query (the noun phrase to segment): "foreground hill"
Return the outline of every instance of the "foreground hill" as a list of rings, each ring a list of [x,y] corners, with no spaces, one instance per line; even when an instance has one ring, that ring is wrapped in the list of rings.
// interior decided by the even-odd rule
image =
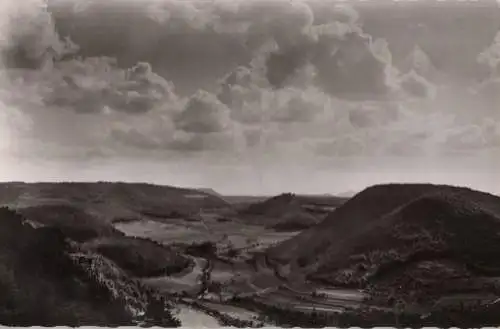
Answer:
[[[66,237],[74,241],[79,242],[84,250],[104,256],[114,262],[129,275],[136,278],[162,275],[179,272],[190,265],[188,259],[180,255],[178,251],[148,239],[127,236],[122,232],[113,227],[112,223],[106,222],[82,208],[65,204],[48,204],[21,208],[16,211],[25,218],[34,227],[57,228]]]
[[[166,304],[162,300],[133,280],[112,262],[97,254],[83,250],[79,245],[66,238],[60,229],[53,227],[35,228],[21,216],[6,208],[0,208],[0,284],[2,291],[0,298],[0,324],[12,326],[58,326],[103,325],[107,326],[134,325],[134,319],[140,312],[150,316],[156,305],[162,303],[161,312],[156,313],[156,323],[168,326],[174,326],[178,324],[165,309]]]
[[[343,198],[328,196],[302,196],[289,193],[285,193],[262,201],[251,204],[242,210],[240,214],[249,218],[254,221],[260,222],[270,228],[281,230],[301,230],[316,225],[330,212],[346,200]]]
[[[471,285],[479,286],[479,291],[485,291],[481,283],[489,282],[500,275],[500,198],[494,195],[457,187],[421,184],[394,184],[374,186],[363,191],[338,208],[321,223],[268,251],[269,258],[278,263],[290,265],[289,273],[300,273],[299,277],[329,285],[377,289],[407,299],[428,299],[441,297],[448,291],[460,291]]]
[[[81,207],[68,204],[41,204],[39,205],[23,207],[18,209],[18,213],[22,214],[27,219],[36,226],[57,227],[68,237],[78,242],[82,242],[100,237],[116,237],[123,236],[123,233],[115,229],[111,223],[101,219],[85,210]]]
[[[6,183],[0,184],[0,205],[16,208],[21,208],[45,205],[59,205],[64,204],[85,209],[85,211],[109,222],[117,220],[131,220],[146,216],[159,220],[163,218],[187,216],[197,212],[203,208],[217,208],[229,206],[226,202],[218,197],[202,191],[166,186],[137,183],[118,183],[99,182],[95,183]]]

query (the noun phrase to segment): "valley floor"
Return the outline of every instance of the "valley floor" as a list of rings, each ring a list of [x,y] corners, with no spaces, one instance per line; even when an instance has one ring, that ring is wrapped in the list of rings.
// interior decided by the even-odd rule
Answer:
[[[215,243],[218,251],[214,257],[188,256],[193,259],[193,266],[179,274],[142,279],[143,283],[165,294],[177,297],[180,304],[177,316],[185,326],[194,326],[201,325],[209,327],[219,326],[221,321],[237,321],[257,326],[266,323],[266,311],[276,307],[288,309],[304,313],[320,312],[336,314],[345,310],[359,307],[365,297],[363,293],[357,290],[334,289],[327,287],[302,285],[297,288],[276,275],[276,271],[268,265],[264,257],[258,256],[261,251],[297,234],[299,232],[278,232],[258,226],[235,223],[218,223],[208,216],[201,222],[187,222],[179,220],[171,220],[167,222],[147,221],[130,222],[115,224],[118,229],[128,235],[152,239],[165,244],[173,244],[177,243],[190,244],[211,241]],[[237,256],[229,257],[223,254],[229,249],[237,250]],[[248,261],[253,255],[257,255],[255,265]]]

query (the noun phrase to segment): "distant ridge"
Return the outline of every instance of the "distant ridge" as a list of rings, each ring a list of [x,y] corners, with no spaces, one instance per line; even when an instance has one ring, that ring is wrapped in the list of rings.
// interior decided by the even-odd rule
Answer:
[[[211,188],[197,188],[196,190],[201,192],[207,194],[217,197],[222,198],[224,198],[224,196],[213,189]]]
[[[151,216],[155,218],[187,216],[198,212],[200,208],[214,208],[227,207],[228,203],[218,196],[194,189],[144,183],[102,182],[71,182],[49,183],[16,183],[0,183],[0,205],[16,208],[22,208],[45,205],[66,205],[80,208],[107,221],[111,221],[118,218],[124,218],[137,217],[137,215]],[[192,198],[193,195],[204,196],[200,198]]]
[[[292,193],[285,193],[257,202],[251,204],[240,211],[241,216],[249,216],[254,219],[260,218],[267,227],[282,230],[302,230],[317,224],[333,209],[343,203],[345,199],[325,194],[319,195],[299,195]]]
[[[347,191],[335,194],[335,196],[343,198],[350,198],[357,194],[358,192],[351,190],[349,191]]]

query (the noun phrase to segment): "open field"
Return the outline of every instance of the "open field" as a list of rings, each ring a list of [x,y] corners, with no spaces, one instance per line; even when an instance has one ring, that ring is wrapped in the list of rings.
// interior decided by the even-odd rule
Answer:
[[[180,304],[175,308],[174,315],[180,320],[183,327],[188,327],[195,328],[199,327],[216,328],[220,327],[220,323],[213,317],[201,311],[196,310],[191,307]]]
[[[222,223],[212,220],[196,221],[191,221],[187,222],[181,219],[169,219],[168,222],[161,222],[150,220],[135,221],[115,223],[115,228],[127,235],[148,238],[165,244],[180,243],[197,243],[205,241],[220,242],[224,242],[224,244],[230,244],[232,248],[253,251],[263,250],[271,246],[279,243],[299,233],[300,232],[278,232],[255,225],[247,225],[237,222]]]

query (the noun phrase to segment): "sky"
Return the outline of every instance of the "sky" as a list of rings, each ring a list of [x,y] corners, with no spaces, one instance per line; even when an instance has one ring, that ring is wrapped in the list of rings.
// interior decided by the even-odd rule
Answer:
[[[135,181],[190,187],[209,187],[226,194],[333,193],[356,191],[373,184],[393,182],[427,182],[466,186],[500,194],[500,76],[500,8],[497,1],[334,1],[304,0],[204,1],[158,0],[130,1],[62,0],[4,0],[0,6],[0,181]]]

